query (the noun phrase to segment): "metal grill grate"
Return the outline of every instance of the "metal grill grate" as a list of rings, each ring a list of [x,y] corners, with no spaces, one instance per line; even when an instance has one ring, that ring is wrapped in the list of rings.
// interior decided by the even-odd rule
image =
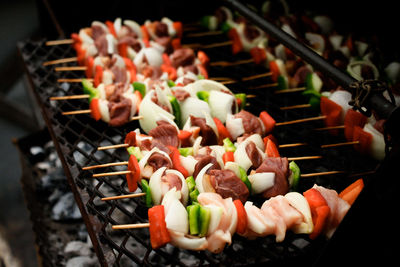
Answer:
[[[141,199],[120,200],[107,202],[100,201],[102,197],[129,193],[123,176],[95,179],[91,178],[91,172],[80,170],[84,166],[110,162],[125,161],[128,155],[123,149],[112,151],[97,151],[97,146],[122,143],[126,133],[138,127],[138,122],[131,122],[123,127],[115,128],[108,127],[105,123],[92,120],[89,115],[62,116],[61,112],[88,108],[87,100],[75,100],[52,102],[48,101],[51,96],[82,93],[80,84],[57,84],[57,78],[83,78],[83,72],[66,73],[62,72],[56,73],[51,66],[43,67],[42,62],[75,56],[74,52],[70,46],[45,47],[44,41],[33,41],[29,40],[18,44],[20,53],[25,65],[30,81],[64,167],[67,177],[80,209],[100,262],[104,266],[167,265],[176,266],[197,266],[218,265],[247,266],[265,263],[286,263],[297,262],[313,263],[326,243],[323,239],[311,241],[304,235],[298,235],[288,232],[284,242],[276,244],[274,236],[250,241],[236,235],[233,238],[233,244],[217,255],[204,251],[198,252],[183,250],[169,245],[156,251],[152,250],[150,245],[148,229],[126,230],[112,230],[110,225],[117,224],[147,222],[147,209]],[[313,128],[323,127],[321,120],[303,124],[279,127],[275,131],[275,135],[281,144],[301,142],[307,142],[309,146],[303,147],[281,149],[281,156],[323,155],[323,159],[297,162],[303,173],[307,173],[334,170],[345,170],[347,174],[326,176],[313,178],[305,178],[300,181],[300,193],[308,189],[315,183],[338,190],[342,189],[352,181],[349,174],[373,170],[378,163],[358,154],[350,147],[321,150],[319,145],[344,141],[343,136],[333,137],[328,133],[314,132]],[[319,115],[308,109],[281,112],[280,106],[298,104],[302,98],[300,92],[286,96],[272,94],[274,89],[250,89],[251,87],[270,82],[267,78],[227,85],[234,92],[244,92],[258,96],[248,100],[250,104],[247,110],[257,114],[262,110],[266,110],[279,122]],[[212,67],[209,73],[210,77],[230,77],[235,78],[244,77],[268,71],[262,67],[250,64],[231,67]],[[232,61],[249,58],[245,53],[232,56],[229,47],[219,47],[206,51],[212,61]],[[214,37],[201,39],[205,42],[220,41]],[[119,170],[115,167],[103,169],[104,172]],[[261,200],[254,199],[255,204],[261,204]],[[190,43],[191,39],[183,39]]]

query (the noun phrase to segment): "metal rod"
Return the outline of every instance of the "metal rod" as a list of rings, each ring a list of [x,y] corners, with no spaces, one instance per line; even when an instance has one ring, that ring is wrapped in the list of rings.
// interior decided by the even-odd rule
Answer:
[[[322,57],[306,46],[279,28],[264,19],[252,10],[236,0],[225,0],[225,2],[240,13],[250,21],[275,38],[295,54],[314,67],[333,79],[334,81],[348,90],[349,85],[358,81],[352,77],[327,61]],[[381,118],[389,118],[392,113],[397,107],[384,98],[382,94],[373,94],[369,99],[369,103],[372,109],[376,111]]]

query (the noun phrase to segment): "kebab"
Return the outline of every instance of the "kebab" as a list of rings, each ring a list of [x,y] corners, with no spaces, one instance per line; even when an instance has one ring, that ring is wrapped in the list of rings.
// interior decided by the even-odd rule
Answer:
[[[112,229],[127,229],[141,227],[150,227],[150,239],[153,249],[158,249],[169,243],[184,249],[197,250],[208,250],[214,253],[221,253],[226,245],[230,245],[232,241],[232,236],[235,232],[247,238],[254,238],[275,235],[276,242],[283,242],[286,230],[290,230],[298,234],[309,234],[312,240],[324,233],[329,239],[364,186],[361,178],[339,194],[335,191],[316,185],[302,194],[295,192],[288,193],[284,196],[280,195],[265,201],[260,209],[255,206],[248,200],[244,205],[238,200],[234,201],[230,198],[223,199],[220,195],[213,193],[201,193],[198,197],[198,204],[191,205],[185,209],[175,188],[171,189],[165,196],[161,205],[157,205],[149,209],[149,223],[140,225],[115,225]]]

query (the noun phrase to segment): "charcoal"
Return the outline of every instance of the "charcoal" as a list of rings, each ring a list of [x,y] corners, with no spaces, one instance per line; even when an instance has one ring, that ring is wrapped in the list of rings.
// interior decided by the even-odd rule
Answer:
[[[93,254],[92,249],[91,251],[91,246],[87,243],[80,241],[71,241],[65,246],[64,253],[66,253],[67,256],[89,256]]]
[[[59,201],[53,206],[52,211],[51,217],[52,219],[57,221],[64,220],[75,220],[80,219],[82,218],[78,207],[74,199],[72,192],[69,192],[60,197]]]
[[[78,256],[80,257],[75,257],[68,260],[66,264],[67,267],[85,267],[98,266],[98,261],[97,259],[93,257],[83,256]]]

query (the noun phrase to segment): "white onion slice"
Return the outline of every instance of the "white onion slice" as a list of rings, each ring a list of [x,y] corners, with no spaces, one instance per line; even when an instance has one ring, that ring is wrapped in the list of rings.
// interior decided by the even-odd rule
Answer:
[[[180,160],[183,167],[188,171],[189,175],[189,176],[193,175],[194,169],[195,166],[198,161],[191,156],[183,157],[185,156],[180,155]]]
[[[312,219],[312,217],[309,205],[307,201],[302,194],[301,194],[297,192],[290,192],[285,195],[285,198],[289,201],[290,205],[300,212],[303,216],[304,221],[298,225],[295,225],[293,229],[292,230],[297,234],[308,234],[312,232],[314,227]]]
[[[102,120],[107,123],[110,121],[110,117],[108,105],[108,101],[105,99],[99,99],[99,108]]]
[[[237,137],[242,135],[245,131],[243,125],[242,118],[235,118],[234,115],[232,115],[228,114],[226,120],[226,127],[228,131],[231,135],[233,139],[236,139]]]
[[[206,205],[202,207],[204,207],[209,209],[211,214],[211,216],[207,233],[207,236],[215,232],[217,229],[220,223],[223,213],[223,209],[220,207],[213,205]]]
[[[173,230],[169,230],[170,235],[171,239],[171,244],[177,247],[184,249],[192,250],[196,251],[205,250],[208,246],[208,242],[206,238],[204,237],[200,238],[188,236],[185,236],[183,233],[174,231]]]
[[[331,100],[342,107],[341,116],[341,122],[343,125],[345,116],[348,110],[352,108],[348,103],[352,98],[352,96],[350,92],[343,90],[336,90],[330,95],[329,99]]]
[[[208,104],[206,102],[194,97],[189,97],[184,100],[184,101],[180,103],[181,111],[181,119],[186,122],[190,116],[191,115],[197,117],[205,118],[204,117],[204,115],[203,110],[206,114],[210,114],[210,108]]]
[[[164,197],[163,201],[161,203],[165,208],[165,220],[167,228],[174,231],[180,232],[184,234],[187,234],[189,230],[189,226],[188,215],[186,209],[178,198],[174,197],[181,194],[177,192],[175,187],[167,192]],[[174,195],[171,198],[170,195]]]
[[[153,173],[150,178],[149,185],[151,192],[152,202],[153,200],[154,205],[160,205],[163,197],[161,183],[161,178],[164,173],[164,172],[166,169],[166,167],[162,167]]]
[[[154,147],[154,148],[144,155],[142,159],[138,163],[142,174],[149,158],[153,153],[157,152],[163,155],[170,161],[170,162],[172,166],[172,162],[168,154],[163,151],[162,151],[156,147]],[[140,175],[147,178],[149,178],[150,177],[146,176]]]
[[[130,28],[137,34],[138,38],[138,39],[142,39],[142,33],[140,25],[136,22],[132,20],[124,20],[123,24]]]
[[[236,151],[234,152],[234,156],[235,162],[236,162],[247,172],[248,169],[252,166],[252,162],[247,154],[246,150],[246,146],[252,141],[246,140],[244,141],[238,145]],[[256,146],[257,151],[259,152],[263,160],[265,157],[265,153],[262,151]]]
[[[209,102],[208,102],[211,110],[211,114],[213,117],[217,117],[221,122],[225,124],[226,120],[228,114],[232,114],[232,108],[233,104],[235,106],[234,111],[234,113],[236,113],[238,108],[236,100],[234,96],[229,94],[218,91],[212,90],[214,91],[210,91],[209,98]]]
[[[248,178],[252,186],[251,185],[252,190],[251,190],[253,194],[257,194],[261,193],[270,188],[274,186],[275,180],[275,173],[271,172],[264,172],[260,173],[255,173],[248,176]]]
[[[372,124],[368,123],[364,126],[363,130],[368,133],[372,134],[372,142],[370,146],[370,155],[377,160],[382,161],[385,157],[386,153],[385,150],[385,146],[386,146],[383,134],[378,131]]]
[[[173,169],[168,169],[170,170],[166,170],[166,174],[170,174],[169,173],[177,175],[181,181],[182,186],[180,191],[182,198],[182,203],[185,207],[188,201],[188,196],[189,192],[187,184],[185,178],[182,173],[178,171]]]
[[[211,190],[214,188],[211,185],[209,180],[205,175],[208,169],[212,167],[213,163],[209,163],[200,171],[195,179],[196,186],[199,191],[199,193],[208,192],[215,192],[215,190]],[[207,178],[204,178],[205,177]]]

